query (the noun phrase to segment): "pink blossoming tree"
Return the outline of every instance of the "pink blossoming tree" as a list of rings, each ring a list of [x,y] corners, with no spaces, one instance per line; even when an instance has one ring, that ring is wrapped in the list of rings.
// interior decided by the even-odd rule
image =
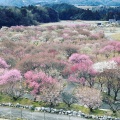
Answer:
[[[43,72],[41,71],[39,72],[29,71],[25,73],[24,76],[26,80],[26,84],[28,88],[31,93],[31,94],[35,95],[37,101],[43,101],[49,103],[50,103],[51,107],[54,103],[55,104],[56,101],[58,101],[61,90],[61,86],[60,85],[57,81],[57,80],[54,79],[50,76],[49,76]]]
[[[4,71],[0,76],[0,88],[1,92],[6,94],[13,98],[15,100],[16,100],[22,96],[23,94],[22,77],[20,71],[16,69],[12,69],[10,70],[4,70]]]
[[[3,58],[0,58],[0,68],[4,68],[3,69],[10,67],[9,66]]]
[[[74,53],[76,54],[72,54],[69,59],[69,63],[70,62],[73,64],[71,68],[72,73],[69,77],[68,79],[73,82],[73,81],[76,82],[82,83],[84,86],[85,82],[91,87],[94,85],[94,76],[98,73],[93,69],[92,65],[93,63],[91,59],[87,55],[83,54],[82,55],[80,54]]]

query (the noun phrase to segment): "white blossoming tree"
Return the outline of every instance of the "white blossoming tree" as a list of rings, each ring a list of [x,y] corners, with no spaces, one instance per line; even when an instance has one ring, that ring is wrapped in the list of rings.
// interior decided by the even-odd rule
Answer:
[[[79,100],[81,104],[82,102],[82,104],[87,106],[90,110],[90,112],[93,112],[93,109],[99,108],[102,102],[102,98],[101,93],[100,91],[94,88],[84,87],[80,88],[78,88],[75,90],[75,94],[78,100],[78,102]]]
[[[96,71],[101,72],[102,72],[106,69],[113,69],[117,68],[117,63],[116,62],[112,60],[113,61],[106,61],[100,62],[93,64],[93,67]]]

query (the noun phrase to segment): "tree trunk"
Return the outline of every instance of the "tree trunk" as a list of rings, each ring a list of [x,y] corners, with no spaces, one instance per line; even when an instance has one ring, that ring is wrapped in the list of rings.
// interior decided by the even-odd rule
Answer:
[[[117,93],[119,92],[115,92],[114,99],[116,102],[117,98]]]
[[[112,110],[113,114],[114,113],[118,112],[116,110]]]
[[[51,108],[53,107],[53,103],[51,101],[50,104],[50,114],[51,112]]]
[[[69,109],[71,105],[72,104],[68,104]]]
[[[93,112],[93,108],[90,107],[89,109],[91,114]]]
[[[110,95],[111,91],[108,87],[108,94],[107,92],[108,96],[112,95],[111,94]]]
[[[103,84],[99,84],[101,85],[101,93],[103,90]]]
[[[110,89],[108,89],[108,94],[110,97]]]
[[[19,98],[14,96],[13,99],[15,101],[19,100],[17,99]]]

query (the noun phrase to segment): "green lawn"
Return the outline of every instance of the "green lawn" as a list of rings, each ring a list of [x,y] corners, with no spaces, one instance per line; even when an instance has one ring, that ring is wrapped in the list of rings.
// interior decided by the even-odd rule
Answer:
[[[89,109],[83,106],[82,106],[75,104],[71,105],[71,107],[69,107],[64,103],[60,103],[56,106],[54,107],[58,109],[71,110],[80,111],[86,114],[91,114],[101,116],[107,115],[120,117],[120,112],[119,112],[115,115],[114,113],[113,115],[111,111],[109,111],[97,110],[99,109],[95,110],[94,109],[92,113],[90,113]],[[23,99],[21,98],[16,101],[13,101],[10,97],[6,95],[0,94],[0,103],[6,103],[10,102],[14,104],[19,103],[25,105],[41,106],[47,107],[50,106],[42,102],[35,102],[28,99],[23,98],[25,99]]]

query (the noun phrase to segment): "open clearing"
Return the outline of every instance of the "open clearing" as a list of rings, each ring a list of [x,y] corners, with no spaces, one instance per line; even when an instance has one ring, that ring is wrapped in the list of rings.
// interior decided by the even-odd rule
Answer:
[[[44,26],[59,25],[71,25],[84,24],[88,24],[94,26],[96,31],[100,31],[100,30],[104,32],[105,36],[110,39],[120,40],[120,27],[118,26],[119,27],[113,26],[111,25],[113,24],[109,24],[108,21],[87,21],[79,20],[73,21],[67,20],[69,21],[62,21],[53,23],[41,24]],[[101,23],[103,25],[101,26],[97,26],[97,23]]]
[[[120,40],[120,32],[118,33],[116,33],[110,36],[111,38],[115,39]]]

